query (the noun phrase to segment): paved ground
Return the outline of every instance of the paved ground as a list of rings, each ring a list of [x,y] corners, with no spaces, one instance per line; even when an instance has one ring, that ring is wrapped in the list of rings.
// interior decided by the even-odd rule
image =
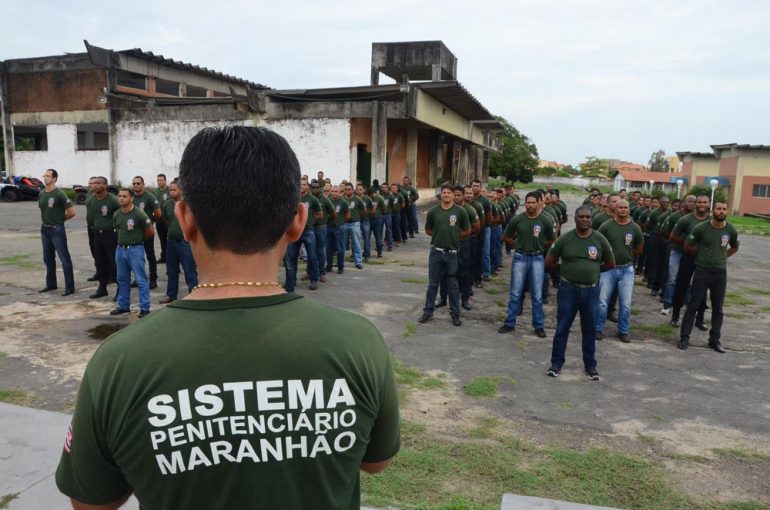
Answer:
[[[572,336],[563,375],[556,380],[546,377],[555,317],[554,304],[546,305],[546,330],[550,338],[539,340],[531,333],[529,310],[520,319],[514,335],[497,334],[507,298],[507,275],[475,291],[473,311],[463,313],[463,327],[453,328],[445,308],[437,312],[435,320],[425,325],[416,325],[424,301],[428,239],[422,234],[359,272],[351,264],[343,275],[332,274],[319,291],[310,292],[303,282],[296,291],[311,298],[366,314],[381,328],[393,353],[405,364],[428,370],[442,370],[460,388],[477,376],[502,376],[510,379],[500,387],[500,398],[480,402],[463,396],[463,402],[518,421],[558,426],[560,439],[570,442],[570,429],[583,434],[606,433],[631,438],[653,436],[678,452],[708,456],[715,447],[740,447],[770,452],[770,406],[766,394],[770,377],[770,347],[766,339],[770,326],[770,267],[766,264],[770,238],[743,236],[740,250],[730,261],[728,277],[728,305],[723,337],[727,354],[719,355],[706,348],[707,333],[694,332],[691,349],[683,353],[675,348],[676,333],[665,328],[666,318],[656,313],[661,305],[640,286],[636,289],[630,345],[613,340],[614,324],[607,325],[607,337],[598,347],[600,382],[588,382],[582,375],[579,345]],[[108,298],[92,302],[86,297],[95,287],[84,280],[94,272],[84,228],[84,208],[78,207],[78,216],[68,224],[70,247],[75,265],[77,293],[65,299],[54,293],[36,294],[44,282],[36,203],[0,203],[0,353],[0,390],[15,391],[3,400],[38,408],[59,411],[70,411],[85,362],[106,335],[136,319],[136,315],[114,319],[106,314],[113,304]],[[768,501],[767,473],[761,471],[753,496]],[[152,295],[153,308],[163,295],[165,275]],[[416,328],[414,335],[404,335],[408,324]],[[568,197],[571,210],[579,198]]]

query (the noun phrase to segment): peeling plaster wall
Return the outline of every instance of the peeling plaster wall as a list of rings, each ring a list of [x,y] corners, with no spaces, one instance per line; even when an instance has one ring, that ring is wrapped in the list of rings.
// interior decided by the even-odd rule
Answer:
[[[307,174],[312,180],[319,170],[323,170],[326,177],[330,178],[333,183],[338,184],[342,179],[351,180],[356,170],[351,162],[351,124],[349,119],[316,118],[318,119],[299,119],[268,121],[264,126],[278,133],[286,139],[294,151],[299,161],[302,174]]]
[[[47,168],[54,168],[59,172],[58,185],[62,187],[69,187],[75,184],[87,185],[89,177],[96,175],[101,175],[109,178],[110,172],[110,158],[108,150],[99,150],[77,151],[77,129],[75,124],[51,124],[46,127],[48,151],[17,151],[13,152],[14,174],[24,176],[34,176],[42,179],[42,175]]]
[[[116,172],[118,181],[127,185],[135,175],[141,175],[149,186],[155,186],[157,174],[164,173],[169,181],[178,175],[178,166],[185,147],[189,141],[197,132],[205,127],[236,124],[241,125],[255,125],[249,121],[232,121],[222,122],[200,121],[173,121],[154,122],[121,122],[116,125],[116,139],[117,155]]]

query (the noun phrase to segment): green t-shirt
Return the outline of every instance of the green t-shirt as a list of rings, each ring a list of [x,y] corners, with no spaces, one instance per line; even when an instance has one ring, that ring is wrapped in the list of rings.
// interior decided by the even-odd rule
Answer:
[[[391,207],[391,212],[399,215],[404,203],[404,199],[403,195],[399,192],[395,193],[392,193],[393,201]]]
[[[166,201],[170,199],[170,189],[168,185],[166,188],[162,190],[158,187],[153,193],[157,199],[162,209]]]
[[[388,214],[394,211],[394,198],[392,194],[388,192],[388,193],[381,194],[385,202],[385,206],[383,210],[383,214]]]
[[[341,197],[336,200],[332,200],[330,199],[334,207],[337,216],[334,222],[335,226],[340,226],[345,223],[345,214],[350,211],[349,205],[346,199]]]
[[[399,405],[389,351],[379,331],[364,317],[291,294],[277,296],[212,300],[178,300],[115,334],[102,344],[89,362],[81,384],[72,423],[56,475],[57,487],[70,497],[89,504],[106,504],[133,490],[143,509],[297,509],[320,508],[358,509],[360,504],[360,462],[381,462],[395,455],[399,448]]]
[[[693,228],[685,243],[697,247],[697,253],[695,259],[695,266],[708,269],[726,269],[728,244],[730,248],[737,248],[739,245],[737,231],[734,226],[728,223],[721,229],[715,228],[710,221],[701,223]]]
[[[354,195],[350,198],[344,197],[348,201],[350,213],[350,223],[361,221],[362,217],[365,207],[364,203],[358,196]]]
[[[622,225],[612,219],[606,221],[599,227],[598,232],[604,235],[608,240],[613,252],[615,258],[615,262],[618,266],[633,262],[633,250],[644,244],[643,234],[640,227],[634,222],[630,220],[628,224]]]
[[[660,208],[656,208],[648,215],[646,225],[647,230],[649,233],[654,235],[657,234],[658,227],[660,226],[660,218],[664,213]]]
[[[479,194],[474,200],[479,202],[483,208],[484,212],[483,215],[485,219],[487,214],[492,214],[491,202],[486,196]]]
[[[470,225],[467,213],[464,208],[453,204],[452,207],[445,210],[440,204],[431,208],[428,212],[425,225],[426,231],[431,229],[431,246],[443,249],[459,250],[461,242],[460,237],[460,232],[470,229]]]
[[[318,199],[309,192],[305,195],[300,197],[300,203],[307,209],[308,213],[305,228],[309,228],[314,227],[316,223],[315,216],[317,213],[322,212],[321,205]]]
[[[88,227],[93,227],[93,216],[89,207],[90,202],[93,197],[93,195],[90,191],[85,194],[86,218],[86,222]]]
[[[113,218],[114,214],[120,207],[118,200],[115,196],[107,192],[104,198],[100,200],[94,195],[88,198],[86,203],[87,213],[87,217],[90,216],[91,220],[91,225],[98,230],[111,230],[114,228],[113,223]]]
[[[364,203],[365,213],[362,217],[362,221],[368,221],[370,218],[370,214],[373,207],[373,201],[368,195],[364,195],[358,198]]]
[[[486,223],[486,218],[485,218],[483,205],[479,200],[474,200],[469,203],[475,210],[480,223],[481,228],[483,229]]]
[[[601,225],[608,220],[611,219],[611,216],[601,209],[597,214],[593,216],[592,221],[592,228],[597,231]]]
[[[669,215],[667,217],[665,221],[660,228],[661,236],[668,239],[673,229],[676,224],[684,215],[682,211],[673,212]],[[676,246],[678,249],[678,246],[672,243],[672,247]]]
[[[709,221],[711,217],[710,214],[703,219],[696,218],[693,213],[688,213],[681,218],[675,225],[670,235],[676,235],[677,238],[684,242],[686,242],[689,235],[696,226],[704,222]],[[677,243],[671,243],[673,247],[679,251],[683,250]]]
[[[386,212],[386,206],[384,198],[380,194],[376,194],[371,197],[371,199],[375,209],[375,218],[381,218]]]
[[[477,222],[479,221],[478,215],[476,209],[471,205],[465,202],[462,206],[465,210],[468,216],[471,227]],[[470,235],[474,236],[477,234],[472,234]]]
[[[42,223],[46,225],[63,225],[65,221],[65,211],[73,206],[71,201],[62,189],[56,188],[50,192],[44,190],[40,191],[38,199]]]
[[[504,234],[516,240],[516,252],[527,254],[543,254],[545,250],[545,246],[546,241],[553,241],[555,238],[554,221],[548,215],[541,212],[537,217],[533,218],[528,217],[526,213],[521,213],[512,218],[506,227]]]
[[[182,241],[184,238],[182,231],[174,212],[176,202],[173,200],[168,200],[164,202],[162,210],[163,216],[167,224],[167,238],[176,241]]]
[[[402,188],[403,189],[407,192],[407,194],[409,201],[408,203],[412,204],[417,202],[419,198],[419,195],[415,187],[410,185]]]
[[[144,191],[141,196],[133,195],[133,204],[148,216],[153,223],[155,220],[154,211],[160,209],[160,204],[156,197],[150,191]]]
[[[117,230],[118,236],[118,245],[130,245],[144,243],[144,231],[152,225],[151,221],[146,214],[134,205],[134,206],[129,212],[125,213],[119,208],[113,215],[113,227]]]
[[[330,199],[321,193],[317,195],[313,195],[318,199],[323,214],[323,218],[317,222],[316,221],[316,226],[320,226],[329,224],[329,219],[331,215],[335,209]]]
[[[592,230],[591,235],[584,239],[577,236],[576,230],[572,230],[557,239],[550,248],[549,255],[555,258],[561,258],[561,277],[572,283],[579,285],[594,285],[599,281],[600,265],[614,261],[612,249],[607,239],[602,234]]]

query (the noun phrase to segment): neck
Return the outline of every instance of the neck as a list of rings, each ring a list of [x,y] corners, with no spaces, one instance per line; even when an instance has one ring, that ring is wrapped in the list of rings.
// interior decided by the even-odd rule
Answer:
[[[535,218],[539,216],[540,214],[537,210],[532,212],[528,211],[525,211],[528,218]]]
[[[708,211],[701,213],[697,211],[696,210],[693,214],[696,218],[701,219],[705,219],[709,215]]]
[[[142,192],[136,191],[134,192],[135,196],[142,196],[144,194],[144,190],[140,191]]]
[[[447,209],[451,208],[454,204],[454,202],[446,202],[442,201],[441,204],[441,205],[443,209]]]
[[[134,207],[133,203],[130,204],[126,206],[121,206],[121,211],[125,213],[130,212]]]
[[[623,217],[616,217],[615,219],[616,223],[623,225],[630,223],[630,218],[627,216]]]
[[[592,233],[592,229],[590,228],[584,229],[576,228],[575,231],[577,236],[583,238],[589,237]]]
[[[46,192],[50,192],[56,189],[56,184],[54,183],[45,186],[45,190]]]
[[[712,217],[711,222],[712,226],[719,229],[723,228],[726,224],[726,219],[721,221],[717,220],[715,219],[717,218]]]
[[[100,200],[104,198],[106,195],[106,190],[104,190],[100,192],[95,192],[94,195],[95,196]]]

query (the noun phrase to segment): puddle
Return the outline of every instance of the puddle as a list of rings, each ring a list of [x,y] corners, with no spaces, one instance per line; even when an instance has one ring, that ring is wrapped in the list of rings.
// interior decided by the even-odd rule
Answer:
[[[120,323],[114,324],[101,324],[91,328],[86,331],[90,338],[98,340],[103,340],[128,325],[127,323]]]

